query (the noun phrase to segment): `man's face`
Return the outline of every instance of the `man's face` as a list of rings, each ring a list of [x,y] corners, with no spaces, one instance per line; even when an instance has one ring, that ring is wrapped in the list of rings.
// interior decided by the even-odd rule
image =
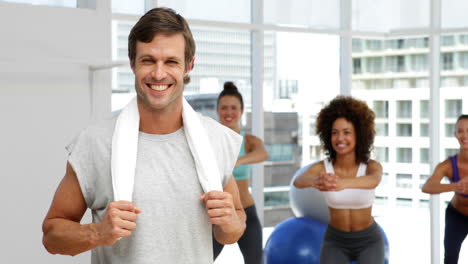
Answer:
[[[193,59],[185,68],[184,52],[185,44],[183,35],[181,33],[171,34],[164,34],[160,33],[155,36],[151,42],[147,43],[137,41],[136,46],[136,53],[135,60],[132,64],[132,70],[135,75],[135,88],[140,102],[144,108],[150,111],[166,111],[177,110],[182,104],[182,97],[184,84],[183,79],[191,71],[193,64]]]

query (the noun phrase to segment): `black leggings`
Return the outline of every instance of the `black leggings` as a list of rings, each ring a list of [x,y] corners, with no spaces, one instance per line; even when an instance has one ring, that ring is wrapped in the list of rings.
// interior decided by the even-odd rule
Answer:
[[[351,261],[355,261],[360,264],[384,264],[384,242],[382,234],[375,221],[371,226],[363,230],[352,232],[344,232],[336,229],[328,225],[323,242],[321,250],[320,263],[323,264],[347,264]]]
[[[255,204],[244,209],[247,217],[246,224],[246,229],[244,233],[237,243],[243,255],[244,260],[245,264],[262,264],[262,228],[256,211]],[[217,242],[213,237],[213,251],[214,258],[215,260],[225,246]]]
[[[449,203],[446,209],[445,220],[445,226],[444,249],[445,247],[444,262],[446,264],[458,264],[459,253],[463,242],[468,233],[468,216],[464,215],[458,211]]]

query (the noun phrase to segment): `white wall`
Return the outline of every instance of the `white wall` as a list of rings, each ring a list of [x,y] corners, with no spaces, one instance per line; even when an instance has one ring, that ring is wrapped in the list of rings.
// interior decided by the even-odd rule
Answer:
[[[110,42],[110,12],[107,8],[109,1],[100,1],[96,10],[34,6],[16,4],[0,3],[0,166],[0,200],[2,204],[0,214],[0,225],[2,229],[0,237],[1,263],[89,263],[89,252],[75,257],[50,255],[43,247],[41,225],[57,186],[64,174],[67,155],[63,147],[90,121],[91,97],[89,81],[89,66],[108,63],[111,59]],[[93,115],[102,116],[110,112],[110,75],[107,70],[97,73],[94,86],[97,90],[93,93],[96,111]]]

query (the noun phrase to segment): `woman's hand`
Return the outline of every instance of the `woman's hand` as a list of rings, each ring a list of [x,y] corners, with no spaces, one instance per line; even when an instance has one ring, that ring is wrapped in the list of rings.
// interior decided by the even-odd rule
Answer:
[[[456,183],[456,192],[462,194],[468,194],[468,179],[466,176]]]
[[[318,177],[316,179],[316,184],[317,188],[321,191],[336,191],[338,180],[339,177],[335,174],[329,173],[320,173]]]

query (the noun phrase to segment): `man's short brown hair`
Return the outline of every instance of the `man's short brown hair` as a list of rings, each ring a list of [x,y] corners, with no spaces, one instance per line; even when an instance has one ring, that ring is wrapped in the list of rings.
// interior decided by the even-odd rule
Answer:
[[[185,41],[185,52],[184,50],[185,67],[186,71],[188,66],[195,54],[195,42],[188,24],[184,18],[173,10],[169,8],[155,8],[150,10],[144,15],[139,20],[134,26],[130,32],[128,39],[128,55],[132,66],[134,66],[136,54],[136,44],[138,41],[146,43],[150,43],[158,33],[171,34],[182,33]],[[184,80],[185,85],[190,81],[190,77],[186,76]]]

